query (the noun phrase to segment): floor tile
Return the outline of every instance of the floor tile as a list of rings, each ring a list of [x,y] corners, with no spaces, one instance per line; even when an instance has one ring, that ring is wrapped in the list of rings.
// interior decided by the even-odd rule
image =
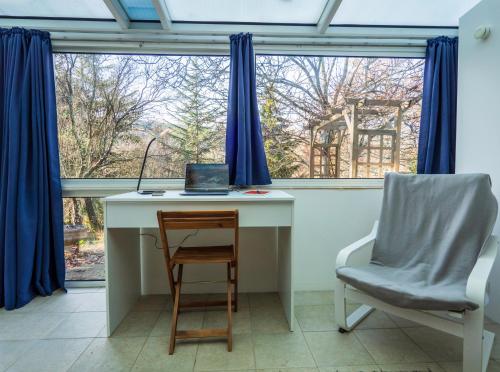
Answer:
[[[359,366],[339,366],[327,367],[323,367],[319,368],[320,372],[380,372],[380,368],[376,365],[361,365]]]
[[[18,341],[0,341],[0,371],[4,371],[11,365],[21,357],[25,355],[28,349],[31,348],[36,341],[30,340],[20,340]]]
[[[91,293],[103,293],[107,290],[106,289],[105,287],[80,287],[82,288],[77,287],[71,288],[72,287],[68,288],[67,289],[67,293],[72,294]]]
[[[233,350],[230,352],[227,351],[227,342],[225,339],[217,340],[206,340],[200,341],[196,357],[195,371],[221,371],[228,370],[251,369],[255,368],[255,361],[253,347],[252,336],[248,334],[233,335]]]
[[[491,358],[498,360],[500,360],[500,325],[496,323],[490,323],[485,326],[485,329],[495,333],[496,334],[491,354]]]
[[[443,372],[443,369],[436,363],[414,363],[412,364],[387,364],[379,365],[381,372]]]
[[[295,367],[314,367],[316,366],[303,335],[301,332],[290,332],[282,334],[253,334],[254,348],[257,368],[272,368]]]
[[[334,305],[312,305],[308,306],[295,306],[295,315],[302,331],[330,331],[337,330],[338,327],[335,321]]]
[[[251,370],[251,372],[319,372],[319,369],[318,369],[314,367],[305,367],[303,368],[281,368],[263,369]]]
[[[448,372],[463,372],[462,363],[463,362],[439,362],[439,364],[443,371]],[[488,364],[487,372],[500,372],[500,362],[496,361],[490,360]]]
[[[426,327],[403,328],[403,330],[416,344],[436,361],[462,361],[462,340],[455,336],[433,329]]]
[[[105,325],[106,323],[106,312],[79,312],[77,313],[72,313],[57,326],[53,331],[48,334],[47,338],[77,338],[96,337]]]
[[[264,307],[255,309],[251,308],[250,313],[252,332],[257,333],[289,333],[289,325],[287,321],[283,310],[281,304],[277,307]]]
[[[251,333],[251,326],[250,311],[241,309],[237,312],[232,312],[232,328],[233,334],[247,334]],[[207,310],[204,315],[203,328],[227,328],[227,311],[223,310]]]
[[[92,339],[66,339],[64,340],[40,340],[35,342],[33,346],[29,349],[23,357],[17,360],[7,371],[11,372],[17,371],[22,372],[52,372],[67,371],[73,363],[87,347],[90,343]]]
[[[361,365],[366,365],[375,364],[375,361],[355,336],[353,333],[346,333],[342,334],[337,331],[331,331],[329,332],[305,332],[304,335],[311,351],[318,366],[338,366]]]
[[[15,313],[11,312],[8,314],[0,316],[0,340],[19,340],[40,339],[45,337],[59,325],[70,314],[38,313]]]
[[[282,308],[282,304],[278,294],[276,293],[249,293],[248,296],[249,304],[251,310],[258,309]]]
[[[249,301],[248,294],[246,293],[239,293],[238,296],[238,311],[243,310],[249,311]],[[219,293],[215,294],[211,294],[207,296],[207,301],[216,301],[218,300],[223,301],[227,301],[227,294],[225,293]]]
[[[44,303],[40,305],[39,311],[45,313],[54,313],[75,312],[81,305],[81,301],[85,298],[80,294],[73,294],[62,292],[58,292],[49,297]]]
[[[378,364],[399,363],[426,362],[431,361],[428,355],[423,352],[404,332],[399,329],[368,329],[366,330],[358,330],[354,331],[355,335],[359,339]]]
[[[419,327],[423,326],[420,324],[391,314],[387,314],[392,321],[399,327],[404,328]]]
[[[80,296],[80,306],[75,310],[79,312],[96,311],[106,311],[106,297],[104,292],[100,293],[83,293],[74,296]]]
[[[356,326],[356,329],[369,329],[390,328],[398,328],[397,324],[385,313],[379,310],[375,310],[367,316],[363,321]],[[348,314],[349,314],[356,310],[359,305],[348,305],[347,310]]]
[[[168,345],[169,339],[166,337],[149,337],[146,342],[136,361],[132,371],[142,371],[146,372],[163,371],[173,371],[177,372],[192,371],[194,366],[197,348],[197,343],[188,341],[178,342],[173,355],[168,355]]]
[[[160,315],[160,312],[130,312],[124,319],[120,324],[115,331],[112,336],[115,337],[145,337],[149,336],[153,329]]]
[[[177,329],[182,330],[197,329],[202,328],[205,311],[186,311],[179,314]],[[161,312],[154,325],[150,336],[159,337],[163,336],[167,337],[170,336],[172,312]]]
[[[112,371],[116,372],[121,371],[130,371],[145,343],[146,337],[131,337],[129,338],[100,338],[94,339],[88,347],[75,362],[70,369],[70,371],[79,372]]]
[[[146,296],[141,296],[136,305],[134,306],[133,311],[167,311],[171,310],[172,303],[170,295],[148,295]]]
[[[320,305],[334,305],[334,291],[296,291],[294,299],[295,306]]]

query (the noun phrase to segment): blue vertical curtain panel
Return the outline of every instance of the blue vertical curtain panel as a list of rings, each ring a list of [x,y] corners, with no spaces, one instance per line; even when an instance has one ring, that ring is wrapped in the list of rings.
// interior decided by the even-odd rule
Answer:
[[[47,296],[59,288],[64,288],[65,273],[62,199],[58,147],[55,87],[51,40],[47,32],[14,28],[0,30],[0,241],[0,306],[10,310],[24,306],[38,295]]]
[[[423,174],[446,174],[455,173],[456,135],[457,102],[458,58],[458,38],[440,37],[428,40],[426,52],[421,119],[417,168],[417,172]]]
[[[256,84],[255,59],[252,42],[252,34],[242,34],[230,35],[230,74],[227,119],[226,146],[226,162],[229,167],[229,176],[230,184],[239,186],[262,185],[271,184],[263,142],[257,99]]]

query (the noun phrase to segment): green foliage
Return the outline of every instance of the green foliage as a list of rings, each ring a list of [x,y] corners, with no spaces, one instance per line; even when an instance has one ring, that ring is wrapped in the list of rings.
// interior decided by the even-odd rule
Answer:
[[[267,161],[270,173],[272,178],[290,178],[296,173],[299,168],[299,160],[295,152],[299,142],[292,134],[286,120],[280,116],[277,98],[274,90],[274,86],[271,84],[265,87],[260,110],[260,116]]]

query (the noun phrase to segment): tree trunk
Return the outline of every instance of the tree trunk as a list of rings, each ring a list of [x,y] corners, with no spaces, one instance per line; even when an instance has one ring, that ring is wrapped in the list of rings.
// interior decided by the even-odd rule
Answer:
[[[91,198],[88,197],[84,199],[86,211],[88,216],[92,231],[96,232],[101,231],[102,231],[103,227],[102,223],[97,215],[94,205]]]
[[[83,220],[80,209],[80,204],[78,199],[76,198],[72,198],[73,213],[72,218],[72,223],[76,225],[81,225],[83,221]]]

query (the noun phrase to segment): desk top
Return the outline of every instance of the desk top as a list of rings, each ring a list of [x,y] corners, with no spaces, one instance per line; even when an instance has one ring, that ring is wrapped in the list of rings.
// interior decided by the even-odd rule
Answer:
[[[245,194],[244,191],[230,191],[228,195],[203,195],[191,196],[179,195],[183,190],[170,190],[165,192],[162,196],[141,195],[136,192],[132,192],[115,195],[104,198],[105,202],[142,202],[146,203],[153,202],[181,202],[185,201],[194,202],[239,202],[292,201],[295,199],[292,195],[280,190],[269,190],[269,193],[265,194]]]

